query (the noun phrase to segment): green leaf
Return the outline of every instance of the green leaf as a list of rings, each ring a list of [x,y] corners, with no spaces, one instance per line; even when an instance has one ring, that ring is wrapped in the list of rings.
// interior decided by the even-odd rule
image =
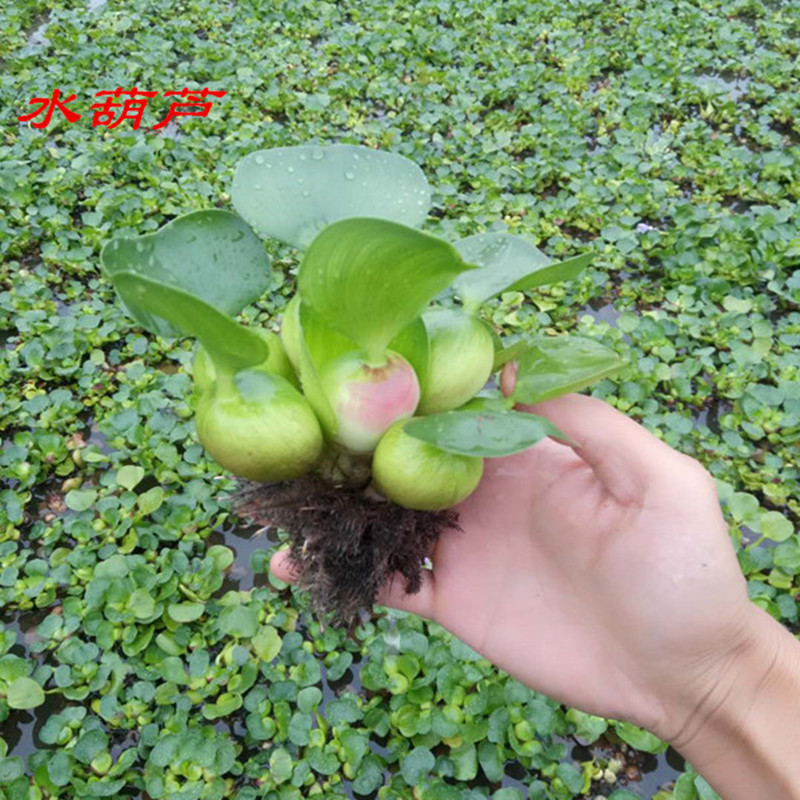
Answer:
[[[322,699],[322,692],[317,686],[309,686],[300,690],[297,697],[297,706],[300,711],[305,714],[309,714],[317,708]]]
[[[146,619],[152,616],[155,611],[155,600],[147,589],[137,589],[131,593],[127,604],[128,608],[132,611],[137,619]]]
[[[150,323],[144,326],[151,330],[156,327],[158,319],[169,320],[174,331],[198,338],[213,360],[216,368],[244,369],[260,363],[266,359],[269,353],[268,345],[256,331],[240,325],[228,315],[193,294],[132,272],[119,272],[115,273],[115,287],[136,304],[142,314],[147,313]]]
[[[117,472],[116,480],[117,484],[128,490],[133,490],[144,477],[145,471],[142,467],[134,465],[123,465]]]
[[[97,491],[92,489],[87,489],[83,490],[72,490],[67,492],[64,497],[65,506],[73,511],[80,512],[88,509],[92,507],[97,499]]]
[[[462,260],[455,249],[445,241],[402,225],[378,219],[355,218],[344,220],[328,227],[315,238],[304,257],[298,273],[298,284],[301,297],[326,323],[365,349],[373,359],[380,359],[389,343],[418,316],[432,298],[461,273],[473,267]]]
[[[781,542],[785,541],[793,535],[794,531],[792,523],[781,512],[775,511],[764,511],[760,513],[761,532],[764,537],[772,541]]]
[[[215,703],[208,703],[203,706],[202,711],[203,717],[209,720],[213,720],[230,715],[243,706],[243,697],[239,694],[226,692],[219,695]]]
[[[162,487],[158,486],[151,488],[140,496],[137,501],[140,512],[144,515],[151,514],[160,508],[164,500],[164,491]]]
[[[168,656],[160,661],[159,666],[162,675],[166,681],[181,685],[187,683],[187,674],[181,659],[174,656]]]
[[[198,602],[183,602],[181,603],[173,603],[168,606],[167,612],[170,618],[176,622],[181,623],[185,623],[194,621],[201,617],[205,610],[205,604]]]
[[[127,783],[125,777],[110,781],[103,780],[91,781],[85,784],[85,789],[91,797],[111,797],[119,793],[120,789]]]
[[[728,509],[736,521],[748,523],[752,528],[752,523],[759,519],[760,506],[757,498],[750,494],[745,492],[734,492],[727,501]]]
[[[310,747],[307,752],[306,759],[313,770],[322,775],[332,775],[340,769],[340,762],[335,753],[325,751],[318,747]]]
[[[34,680],[28,677],[19,677],[12,681],[8,686],[6,692],[6,698],[8,705],[12,708],[22,710],[34,708],[42,705],[45,701],[45,695],[41,686]]]
[[[350,339],[342,335],[323,322],[319,316],[306,304],[298,301],[298,311],[300,316],[301,330],[307,347],[316,367],[320,369],[326,364],[340,356],[358,349],[358,345]]]
[[[457,748],[451,748],[450,757],[454,764],[454,773],[453,777],[457,780],[468,781],[473,780],[477,774],[478,765],[477,750],[474,744],[469,741]]]
[[[697,800],[697,791],[694,784],[694,780],[695,776],[691,773],[684,773],[677,779],[673,793],[673,800]]]
[[[295,745],[299,747],[305,746],[309,744],[309,736],[311,729],[311,719],[309,715],[299,712],[293,715],[289,723],[288,730],[289,740]]]
[[[48,776],[55,786],[63,787],[69,783],[72,776],[72,760],[69,754],[63,750],[59,750],[52,755],[47,762],[47,768]]]
[[[293,771],[293,761],[291,755],[284,748],[278,748],[271,754],[269,762],[270,766],[270,771],[276,783],[280,784],[290,779]]]
[[[151,286],[165,285],[189,294],[229,315],[235,314],[266,291],[270,284],[271,262],[261,241],[241,218],[231,212],[219,210],[202,210],[179,216],[154,233],[132,238],[115,238],[106,243],[101,253],[102,270],[110,278],[127,309],[140,324],[152,332],[166,336],[176,336],[185,332],[172,318],[155,312],[141,295],[131,290],[136,284],[121,284],[119,276],[132,274],[152,281]]]
[[[401,775],[408,785],[415,786],[420,783],[425,776],[434,768],[435,762],[435,758],[432,752],[428,748],[422,747],[414,747],[402,760],[400,767]]]
[[[376,791],[384,782],[384,775],[382,766],[379,760],[374,756],[366,756],[362,762],[357,776],[352,785],[353,793],[360,795],[369,795]]]
[[[232,185],[231,196],[234,207],[262,236],[273,236],[304,250],[324,227],[345,218],[371,216],[418,228],[425,219],[430,205],[431,190],[421,169],[413,162],[401,156],[360,146],[338,144],[323,147],[306,145],[253,151],[238,162]]]
[[[277,656],[281,649],[282,641],[278,632],[273,626],[267,625],[262,625],[258,632],[251,638],[251,645],[253,650],[260,659],[265,662],[270,662]]]
[[[457,410],[412,420],[403,427],[404,432],[446,451],[463,455],[489,458],[504,456],[527,449],[549,436],[565,440],[566,436],[544,417],[517,411]]]
[[[496,744],[487,740],[479,742],[478,750],[480,765],[487,779],[491,782],[497,782],[501,781],[504,774],[504,761],[502,748]]]
[[[21,757],[16,756],[14,757],[4,758],[0,759],[0,784],[5,785],[10,783],[23,775],[25,771],[25,765]]]
[[[583,777],[581,773],[573,764],[567,763],[560,763],[556,770],[556,774],[561,780],[570,792],[575,795],[581,792],[583,787]]]
[[[579,738],[590,744],[596,741],[608,729],[608,723],[605,719],[571,708],[566,712],[565,717],[566,721],[572,723],[575,727],[574,735]]]
[[[524,352],[527,346],[528,342],[524,339],[497,351],[496,349],[492,370],[492,374],[496,372],[507,363],[516,359]]]
[[[468,307],[475,307],[490,298],[505,291],[519,291],[566,280],[576,277],[591,260],[593,254],[584,254],[556,264],[537,248],[519,236],[499,233],[488,233],[470,236],[460,240],[454,245],[465,261],[477,265],[481,268],[459,276],[453,284],[453,290]]]
[[[355,770],[360,766],[362,760],[369,750],[369,738],[365,735],[351,728],[346,728],[340,733],[338,738],[343,750],[345,761],[348,764]]]
[[[531,404],[583,389],[615,372],[626,363],[615,351],[590,339],[568,336],[556,337],[536,337],[530,340],[524,352],[517,357],[518,367],[516,384],[513,396],[516,402]]]
[[[492,794],[492,800],[524,800],[524,796],[521,790],[520,790],[515,787],[503,787]]]
[[[656,754],[662,753],[667,749],[668,745],[653,734],[630,723],[626,722],[615,722],[614,729],[621,739],[633,747],[644,752]]]
[[[591,261],[593,257],[593,253],[585,253],[569,259],[548,265],[529,274],[512,283],[505,291],[522,291],[537,287],[570,280],[578,276]]]
[[[219,629],[224,633],[232,636],[245,638],[255,636],[258,630],[258,614],[255,608],[244,606],[229,606],[222,609],[218,618]]]
[[[704,778],[699,775],[695,777],[694,783],[700,800],[722,800],[716,792],[708,783]]]

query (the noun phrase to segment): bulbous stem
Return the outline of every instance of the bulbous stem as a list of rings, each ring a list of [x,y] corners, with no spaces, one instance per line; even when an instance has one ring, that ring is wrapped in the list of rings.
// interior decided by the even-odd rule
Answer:
[[[387,355],[385,350],[384,350],[376,354],[369,353],[367,357],[364,361],[364,364],[371,369],[378,369],[386,366],[388,360]]]
[[[369,484],[371,477],[371,454],[358,454],[350,453],[328,442],[325,447],[316,469],[323,479],[334,485],[361,488]]]

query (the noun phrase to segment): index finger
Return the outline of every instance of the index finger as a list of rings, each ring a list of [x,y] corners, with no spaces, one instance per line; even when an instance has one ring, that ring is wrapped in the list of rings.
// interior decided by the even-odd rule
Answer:
[[[598,478],[618,501],[625,503],[635,503],[640,501],[647,487],[658,481],[684,457],[639,424],[607,403],[594,397],[576,394],[569,394],[531,406],[521,405],[517,408],[544,416],[578,444],[572,448],[580,458],[590,466]],[[513,389],[515,370],[509,367],[503,374],[501,384],[505,394],[510,394]]]

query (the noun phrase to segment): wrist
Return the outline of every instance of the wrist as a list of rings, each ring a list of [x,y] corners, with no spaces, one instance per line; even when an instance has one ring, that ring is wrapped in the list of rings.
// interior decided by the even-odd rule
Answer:
[[[680,710],[680,724],[672,729],[666,738],[724,798],[767,796],[775,799],[800,800],[800,764],[796,755],[800,746],[800,643],[767,613],[752,605],[740,641],[716,659],[714,669],[695,682],[688,682],[672,701],[673,707]]]

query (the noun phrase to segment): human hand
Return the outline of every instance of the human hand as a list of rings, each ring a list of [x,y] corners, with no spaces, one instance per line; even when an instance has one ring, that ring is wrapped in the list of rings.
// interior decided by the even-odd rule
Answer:
[[[738,797],[750,797],[766,786],[775,798],[785,796],[767,752],[774,743],[768,733],[758,746],[739,733],[769,672],[795,641],[750,601],[719,505],[713,478],[697,461],[679,453],[605,402],[587,396],[569,395],[526,409],[545,416],[577,443],[573,448],[548,439],[517,455],[486,460],[483,480],[474,494],[456,507],[463,532],[447,531],[436,541],[420,592],[406,595],[401,575],[382,590],[377,602],[435,620],[498,666],[536,690],[595,715],[632,721],[671,742],[699,768],[709,764],[708,778],[721,775],[718,786],[734,786]],[[798,671],[789,667],[772,695],[771,708],[796,694]],[[277,577],[291,581],[291,564],[285,551],[274,555],[271,566]],[[764,711],[760,727],[767,730],[774,713]]]
[[[434,566],[418,594],[406,595],[401,577],[385,588],[377,601],[436,620],[487,658],[533,688],[575,706],[603,716],[628,719],[667,736],[679,725],[662,705],[665,685],[674,679],[704,681],[747,636],[750,611],[745,586],[719,507],[712,478],[697,462],[678,453],[606,403],[590,397],[572,395],[542,404],[535,409],[580,444],[578,451],[549,440],[517,455],[486,460],[484,478],[475,493],[457,508],[463,532],[449,531],[440,537],[431,556]],[[292,578],[286,555],[276,555],[272,570],[283,579]]]

